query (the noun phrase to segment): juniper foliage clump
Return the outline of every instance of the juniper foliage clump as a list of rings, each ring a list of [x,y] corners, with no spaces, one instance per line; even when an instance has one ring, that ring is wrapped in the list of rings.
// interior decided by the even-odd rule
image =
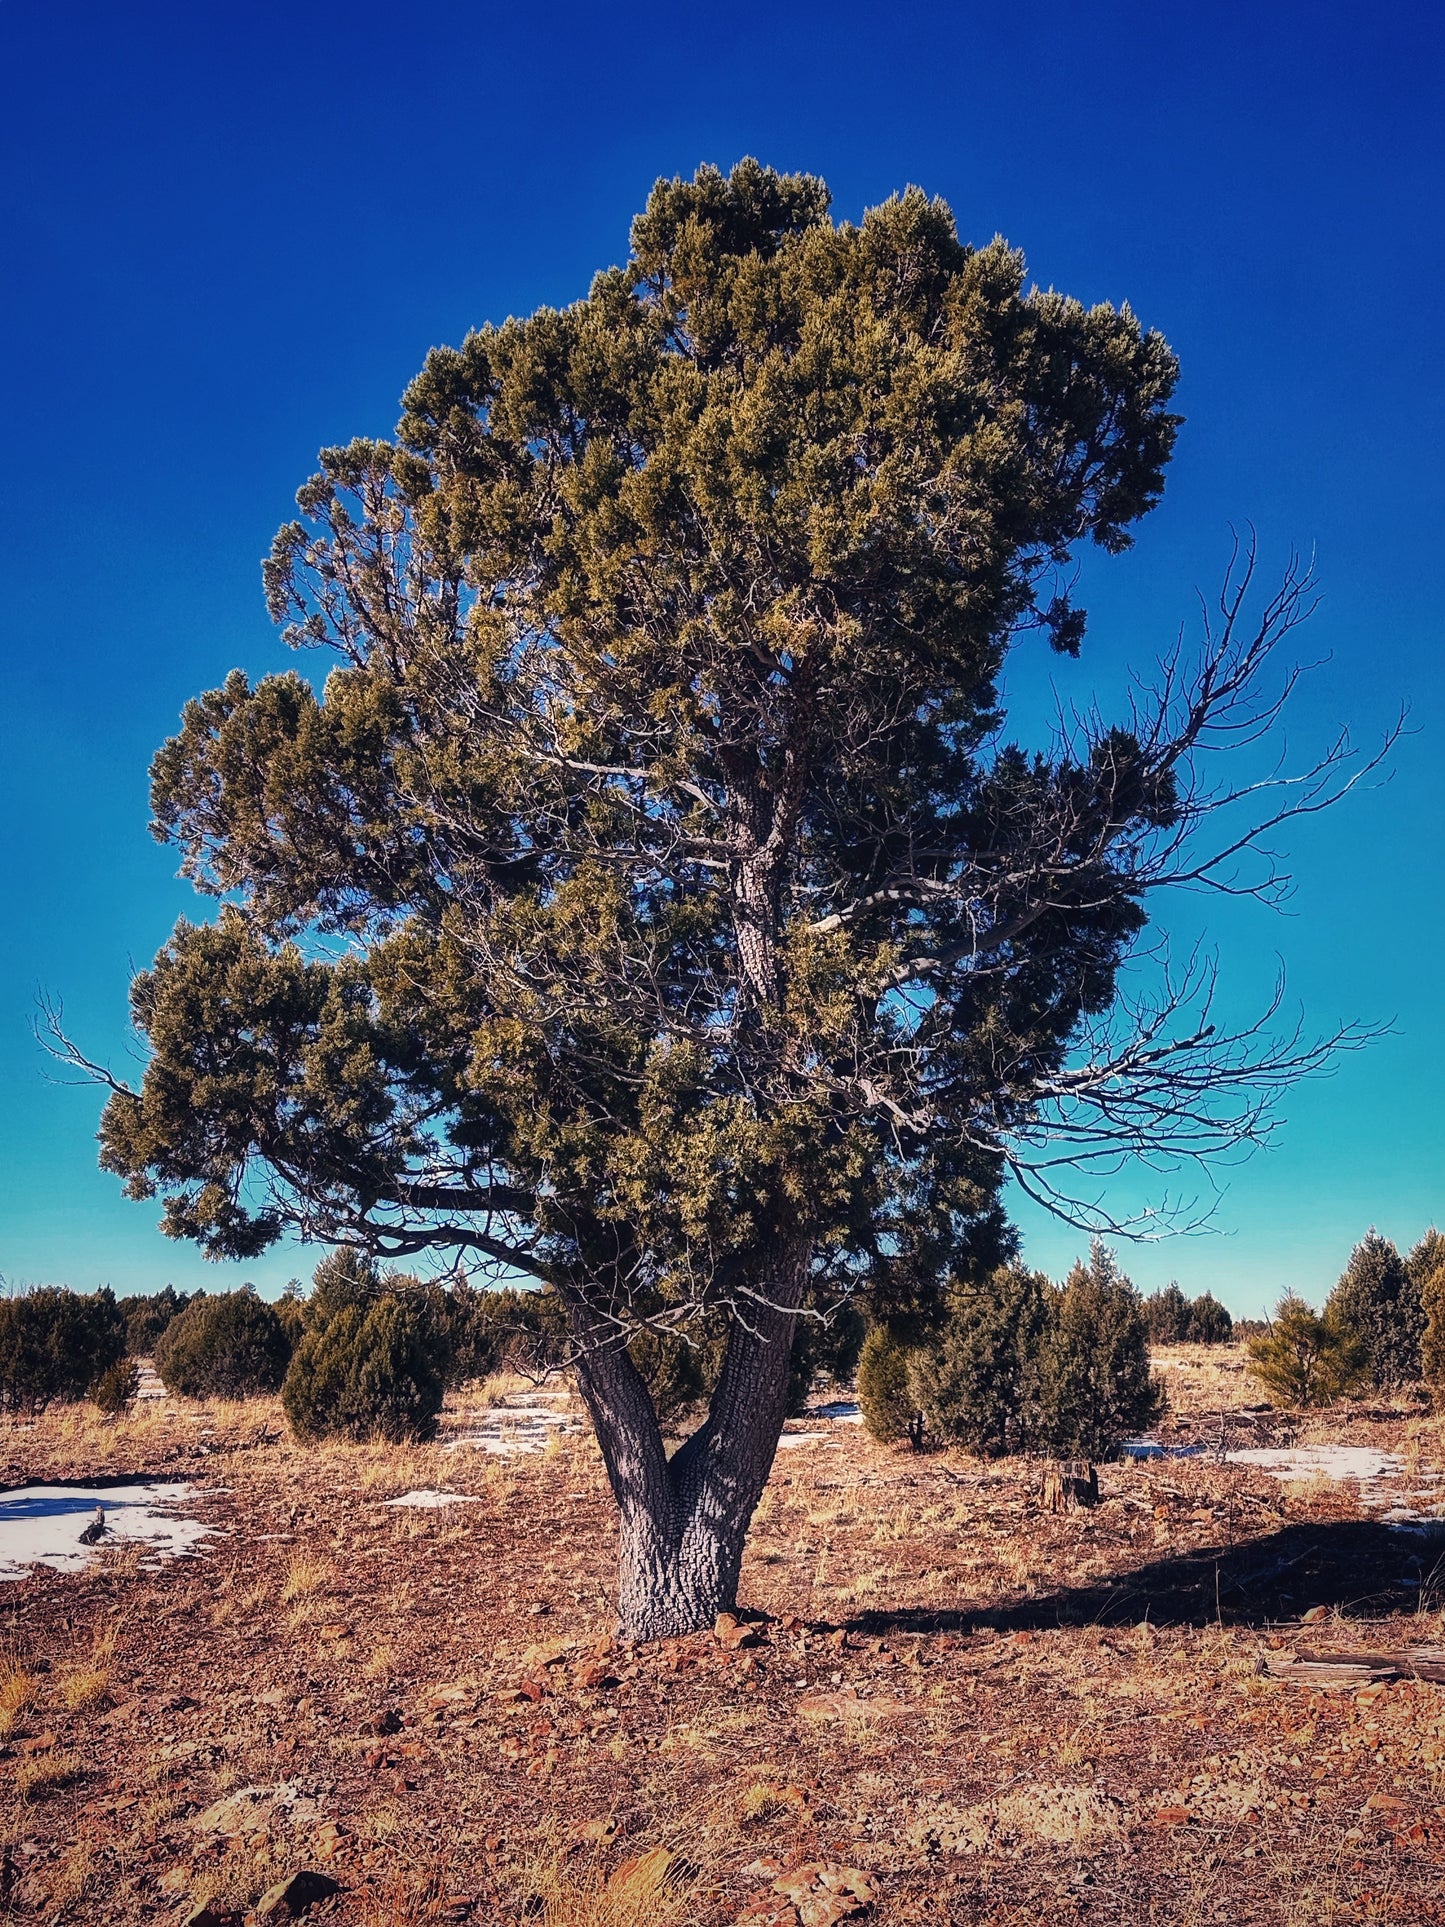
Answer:
[[[1228,1342],[1233,1334],[1233,1320],[1226,1307],[1207,1291],[1191,1301],[1176,1282],[1172,1282],[1143,1299],[1143,1311],[1150,1342],[1155,1345],[1192,1343],[1211,1344]]]
[[[91,1389],[91,1400],[102,1414],[109,1417],[120,1417],[130,1408],[138,1394],[140,1382],[139,1369],[133,1357],[125,1356],[113,1364],[100,1376]]]
[[[305,1334],[293,1355],[282,1390],[283,1408],[295,1437],[304,1440],[335,1436],[357,1441],[419,1442],[434,1436],[444,1399],[444,1353],[438,1345],[436,1328],[420,1305],[388,1293],[369,1302],[351,1302]]]
[[[1445,1234],[1432,1225],[1405,1258],[1406,1269],[1414,1287],[1420,1293],[1421,1309],[1425,1322],[1421,1340],[1421,1376],[1430,1388],[1437,1405],[1445,1394]]]
[[[857,1379],[858,1400],[865,1427],[876,1441],[887,1444],[907,1440],[916,1450],[923,1442],[923,1418],[916,1398],[911,1367],[913,1346],[883,1323],[870,1328],[861,1347]]]
[[[0,1299],[0,1411],[31,1416],[56,1403],[74,1403],[84,1398],[125,1354],[125,1324],[110,1288],[83,1296],[63,1287],[46,1286]]]
[[[1352,1252],[1348,1265],[1326,1302],[1325,1315],[1362,1348],[1371,1384],[1384,1392],[1417,1382],[1422,1374],[1421,1348],[1427,1321],[1420,1282],[1401,1257],[1395,1245],[1372,1227]]]
[[[133,1358],[152,1356],[162,1335],[173,1318],[186,1308],[193,1294],[178,1291],[169,1283],[157,1293],[132,1295],[120,1302],[125,1324],[126,1353]]]
[[[1008,738],[1000,678],[1013,647],[1079,652],[1086,625],[1067,588],[1080,550],[1118,554],[1159,496],[1176,432],[1174,354],[1129,311],[1031,285],[1016,249],[962,240],[948,207],[916,190],[837,223],[823,182],[747,163],[656,184],[622,264],[598,275],[585,296],[435,349],[406,394],[397,436],[327,449],[264,568],[268,603],[292,647],[333,652],[329,677],[232,675],[192,703],[153,765],[153,823],[197,888],[225,901],[215,921],[181,922],[131,996],[150,1061],[137,1089],[111,1077],[101,1156],[135,1198],[159,1198],[166,1230],[223,1257],[250,1257],[291,1231],[403,1262],[432,1248],[554,1294],[620,1512],[620,1620],[636,1638],[693,1632],[733,1602],[744,1542],[792,1395],[798,1320],[873,1288],[926,1304],[958,1269],[988,1271],[1010,1255],[999,1192],[1011,1168],[1047,1188],[1064,1171],[1049,1138],[1200,1156],[1257,1134],[1260,1102],[1301,1060],[1192,1022],[1166,1051],[1172,1008],[1109,1017],[1153,890],[1219,874],[1192,839],[1213,806],[1197,761],[1273,720],[1260,677],[1309,599],[1293,575],[1250,635],[1237,583],[1194,667],[1175,661],[1150,705],[1034,749]],[[630,1339],[665,1316],[724,1332],[722,1361],[697,1428],[671,1452]],[[1259,849],[1239,824],[1225,839],[1237,856]]]
[[[1146,1325],[1141,1300],[1107,1246],[1094,1239],[1088,1261],[1077,1261],[1060,1290],[1038,1363],[1040,1445],[1056,1456],[1094,1460],[1114,1458],[1124,1437],[1152,1426],[1164,1407],[1162,1387],[1150,1374]]]
[[[909,1371],[910,1397],[921,1413],[923,1436],[932,1445],[952,1444],[978,1456],[991,1457],[1049,1449],[1040,1370],[1044,1350],[1057,1318],[1057,1293],[1045,1277],[1016,1265],[1002,1268],[981,1282],[957,1285],[942,1323],[912,1350]]]
[[[1323,1317],[1291,1291],[1280,1299],[1267,1332],[1249,1341],[1252,1370],[1267,1390],[1287,1408],[1304,1408],[1327,1405],[1369,1383],[1370,1361],[1362,1343],[1327,1312]]]
[[[198,1293],[166,1328],[155,1349],[156,1370],[168,1390],[183,1397],[239,1399],[279,1391],[292,1353],[285,1327],[275,1311],[248,1286],[223,1294]]]

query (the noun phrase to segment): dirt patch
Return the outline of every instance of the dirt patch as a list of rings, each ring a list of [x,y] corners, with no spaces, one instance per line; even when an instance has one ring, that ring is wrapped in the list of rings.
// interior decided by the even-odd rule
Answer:
[[[850,1918],[874,1927],[1131,1927],[1445,1921],[1445,1687],[1406,1677],[1331,1688],[1270,1660],[1320,1650],[1395,1652],[1444,1639],[1435,1542],[1363,1515],[1350,1481],[1291,1483],[1208,1451],[1102,1468],[1099,1507],[1063,1516],[1041,1509],[1037,1468],[878,1449],[841,1400],[800,1420],[804,1443],[779,1455],[744,1568],[747,1641],[708,1635],[631,1650],[611,1637],[615,1524],[601,1464],[571,1399],[545,1388],[551,1423],[523,1454],[444,1449],[482,1426],[498,1401],[464,1397],[433,1448],[291,1447],[274,1404],[206,1408],[156,1401],[116,1427],[64,1413],[0,1433],[9,1482],[52,1483],[112,1471],[192,1485],[194,1515],[219,1529],[189,1557],[146,1571],[140,1549],[104,1545],[81,1572],[35,1571],[0,1594],[0,1892],[8,1918],[85,1924],[184,1919],[203,1903],[241,1913],[308,1868],[339,1884],[309,1905],[316,1927],[632,1920],[710,1927]],[[1253,1435],[1264,1446],[1344,1444],[1398,1457],[1409,1491],[1426,1491],[1442,1464],[1440,1427],[1417,1412],[1343,1410],[1291,1440],[1184,1396],[1180,1372],[1164,1442]],[[1250,1388],[1216,1362],[1211,1382]]]

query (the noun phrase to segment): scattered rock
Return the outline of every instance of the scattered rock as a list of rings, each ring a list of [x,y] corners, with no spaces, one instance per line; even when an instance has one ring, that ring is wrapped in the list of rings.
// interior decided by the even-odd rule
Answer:
[[[1026,1855],[1041,1844],[1067,1848],[1078,1854],[1101,1851],[1123,1837],[1126,1815],[1122,1803],[1089,1787],[1035,1784],[968,1807],[941,1806],[920,1816],[904,1837],[908,1845],[921,1854],[967,1854],[987,1852]]]
[[[361,1730],[363,1734],[375,1737],[387,1737],[402,1730],[403,1720],[399,1710],[392,1708],[387,1708],[362,1724]]]
[[[268,1890],[257,1904],[254,1917],[261,1922],[281,1922],[300,1917],[311,1907],[340,1891],[340,1883],[330,1876],[311,1869],[303,1869]]]
[[[243,1927],[243,1914],[216,1902],[205,1902],[185,1918],[184,1927]]]

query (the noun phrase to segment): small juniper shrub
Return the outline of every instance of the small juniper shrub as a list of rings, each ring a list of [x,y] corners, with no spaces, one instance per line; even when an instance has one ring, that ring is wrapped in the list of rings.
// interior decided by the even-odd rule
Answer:
[[[227,1294],[198,1294],[166,1328],[155,1350],[156,1369],[169,1392],[189,1398],[239,1398],[276,1392],[282,1384],[291,1354],[291,1345],[277,1311],[247,1286]]]
[[[1191,1301],[1174,1281],[1141,1301],[1149,1339],[1152,1345],[1195,1343],[1210,1344],[1229,1342],[1233,1334],[1233,1321],[1227,1309],[1207,1291]]]
[[[1348,1265],[1326,1302],[1325,1316],[1361,1345],[1371,1386],[1384,1392],[1419,1381],[1421,1374],[1421,1343],[1427,1323],[1420,1286],[1393,1243],[1371,1228],[1352,1253]]]
[[[1147,1333],[1142,1301],[1106,1246],[1095,1239],[1088,1263],[1076,1262],[1057,1297],[1052,1321],[1044,1336],[1038,1363],[1039,1433],[1036,1447],[1054,1456],[1109,1460],[1117,1454],[1122,1439],[1153,1424],[1165,1405],[1161,1385],[1150,1376]]]
[[[1291,1291],[1280,1300],[1267,1331],[1249,1341],[1252,1371],[1269,1392],[1285,1406],[1296,1408],[1322,1406],[1363,1387],[1370,1379],[1369,1359],[1363,1345],[1328,1312],[1320,1315]]]
[[[308,1297],[300,1280],[291,1279],[273,1305],[293,1351],[308,1327]]]
[[[1421,1375],[1430,1390],[1437,1410],[1445,1401],[1445,1235],[1432,1226],[1405,1258],[1406,1268],[1421,1297],[1421,1308],[1425,1321],[1421,1342]]]
[[[954,1286],[945,1323],[930,1342],[915,1347],[908,1362],[911,1399],[921,1413],[924,1435],[931,1443],[954,1444],[977,1456],[994,1457],[1033,1450],[1041,1431],[1039,1359],[1055,1315],[1055,1293],[1045,1276],[1009,1266],[976,1284]]]
[[[567,1310],[555,1292],[537,1289],[475,1290],[460,1284],[447,1293],[451,1383],[466,1383],[506,1369],[539,1376],[565,1362],[568,1350]]]
[[[916,1348],[887,1325],[873,1325],[862,1342],[857,1375],[858,1403],[869,1434],[881,1443],[898,1443],[906,1440],[917,1450],[923,1444],[923,1419],[914,1395],[911,1369]]]
[[[1147,1332],[1142,1302],[1105,1247],[1096,1241],[1088,1263],[1076,1265],[1062,1288],[1018,1266],[1005,1267],[977,1285],[956,1284],[941,1324],[909,1340],[881,1326],[868,1334],[859,1368],[859,1401],[871,1434],[887,1443],[907,1438],[914,1446],[954,1444],[985,1458],[1021,1454],[1102,1459],[1114,1456],[1124,1436],[1153,1424],[1164,1404],[1160,1386],[1150,1377]]]
[[[125,1347],[127,1355],[133,1358],[153,1356],[156,1346],[173,1318],[186,1308],[194,1294],[178,1292],[168,1284],[161,1291],[151,1294],[139,1294],[125,1299],[121,1307],[125,1322]]]
[[[403,1296],[388,1294],[369,1305],[350,1304],[305,1334],[295,1351],[282,1390],[283,1407],[294,1435],[300,1439],[339,1437],[355,1440],[422,1441],[434,1435],[444,1398],[446,1349],[424,1307]]]
[[[91,1391],[91,1399],[99,1411],[107,1417],[121,1417],[130,1407],[138,1394],[140,1378],[139,1370],[134,1358],[126,1357],[111,1365],[101,1376]]]
[[[1234,1321],[1228,1309],[1207,1290],[1194,1299],[1191,1305],[1185,1342],[1204,1344],[1227,1344],[1234,1338]]]
[[[1172,1282],[1149,1296],[1142,1303],[1150,1343],[1157,1345],[1171,1345],[1186,1342],[1191,1303],[1176,1282]]]
[[[0,1301],[0,1410],[33,1415],[53,1403],[73,1403],[85,1397],[125,1353],[125,1325],[113,1295],[108,1287],[86,1296],[62,1287],[43,1287]]]

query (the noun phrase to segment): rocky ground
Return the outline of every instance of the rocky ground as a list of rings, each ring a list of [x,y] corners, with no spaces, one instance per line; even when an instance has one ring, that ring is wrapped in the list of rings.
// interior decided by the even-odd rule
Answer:
[[[750,1614],[705,1636],[630,1652],[610,1638],[613,1522],[597,1455],[563,1391],[500,1387],[449,1410],[442,1441],[424,1450],[295,1448],[273,1403],[189,1408],[154,1399],[116,1425],[65,1412],[0,1435],[6,1487],[108,1476],[188,1482],[187,1516],[214,1529],[188,1557],[103,1537],[91,1564],[0,1582],[0,1909],[19,1919],[91,1922],[305,1916],[314,1923],[542,1922],[544,1927],[828,1927],[828,1923],[1231,1923],[1445,1920],[1445,1686],[1404,1666],[1442,1674],[1445,1539],[1430,1519],[1444,1496],[1445,1428],[1419,1411],[1348,1408],[1296,1433],[1256,1401],[1237,1351],[1161,1357],[1173,1404],[1154,1458],[1103,1468],[1099,1507],[1057,1516],[1041,1509],[1037,1468],[878,1449],[843,1403],[791,1425],[758,1521],[742,1589]],[[1298,1654],[1393,1654],[1382,1673],[1318,1671]],[[1271,1466],[1226,1455],[1331,1447]]]

